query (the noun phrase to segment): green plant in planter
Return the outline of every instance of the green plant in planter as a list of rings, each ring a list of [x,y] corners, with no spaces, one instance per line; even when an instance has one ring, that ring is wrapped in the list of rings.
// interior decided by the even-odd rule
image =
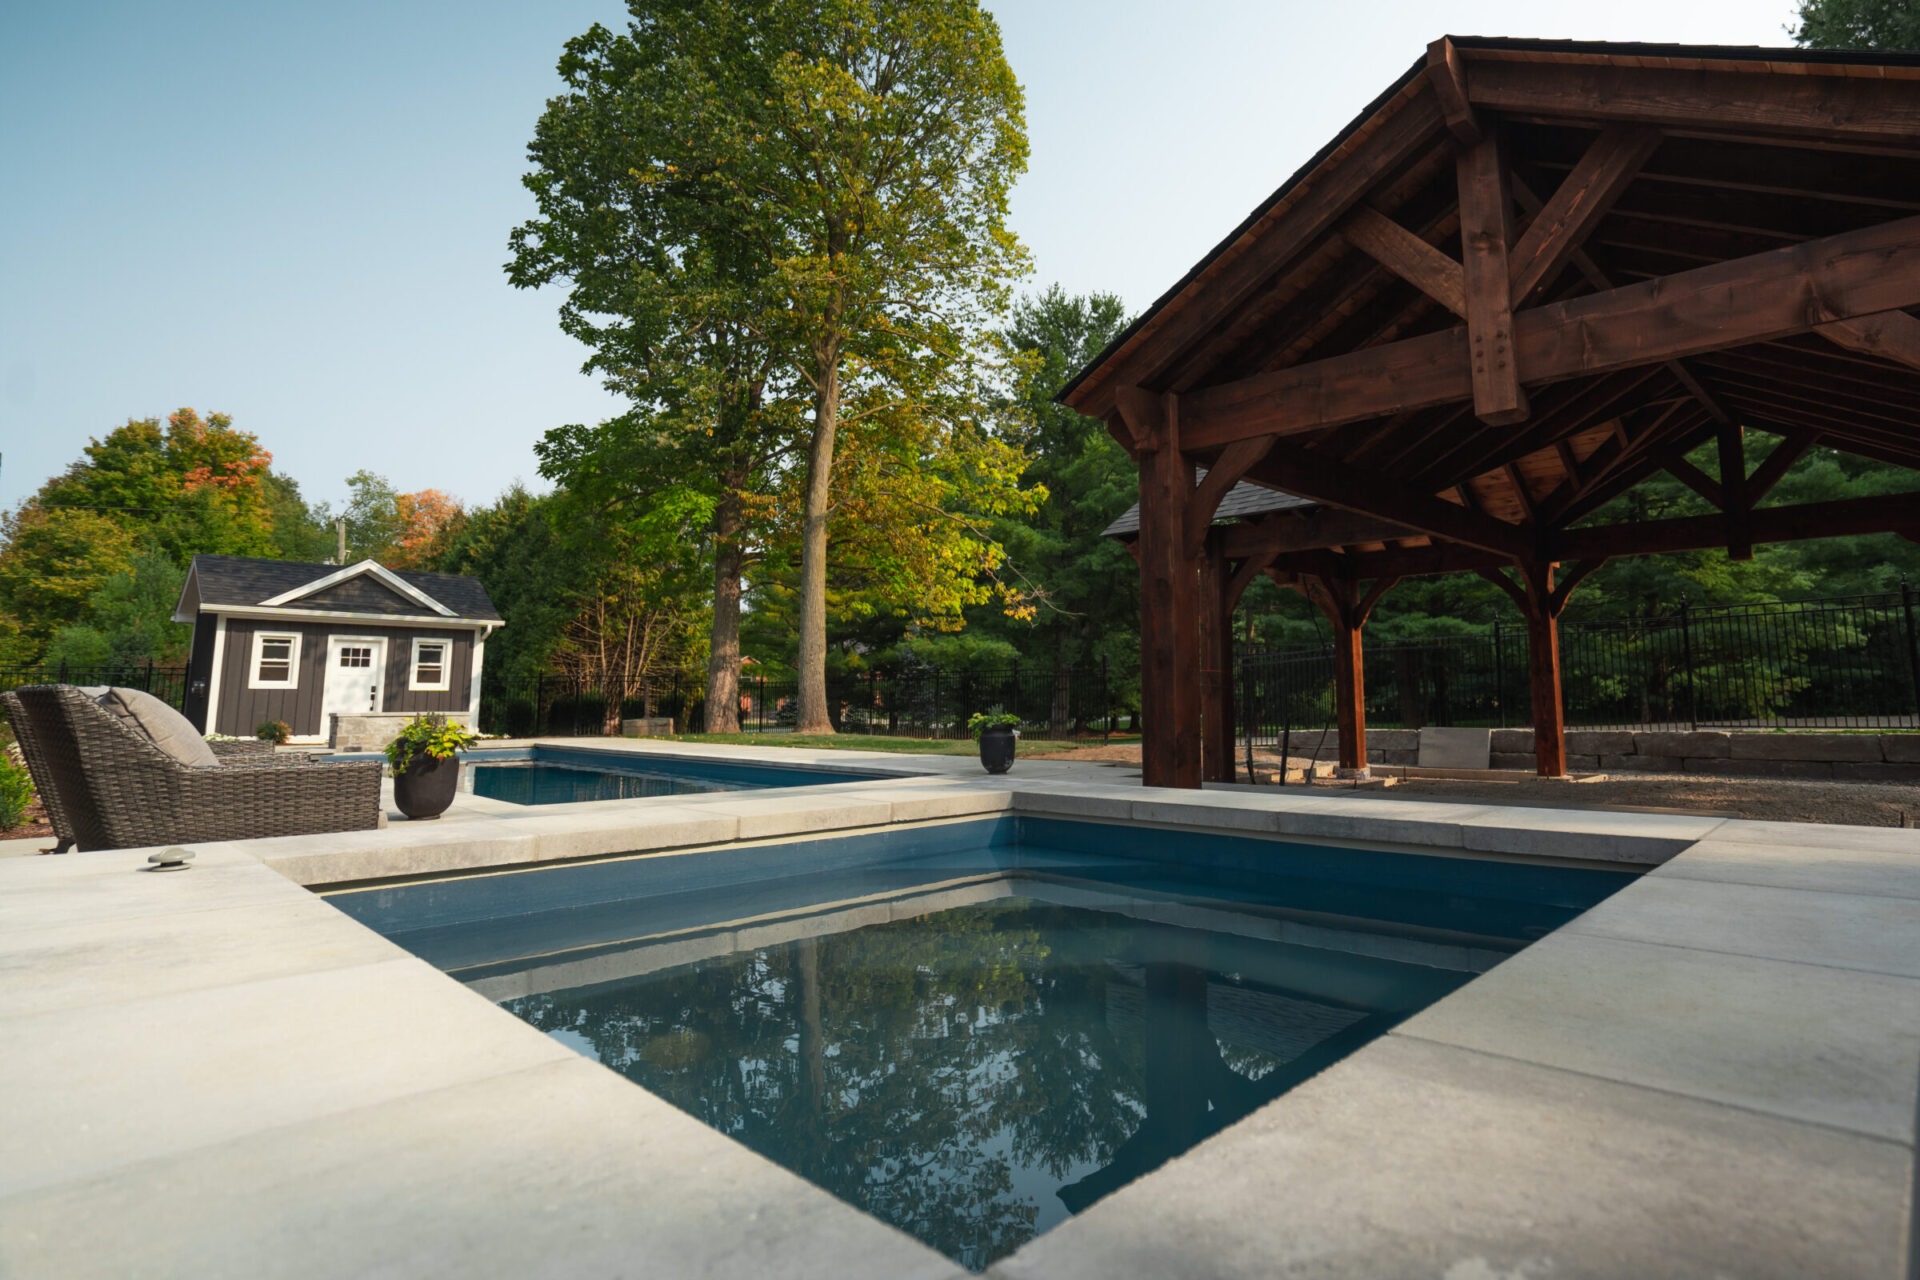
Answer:
[[[444,760],[472,747],[478,740],[478,735],[440,715],[419,715],[409,722],[385,748],[385,754],[395,777],[403,775],[414,761],[422,757]]]
[[[974,740],[979,740],[985,730],[995,728],[1017,729],[1022,720],[1019,716],[1011,713],[975,713],[968,721],[968,729]]]
[[[257,726],[254,735],[257,739],[277,745],[285,745],[291,738],[291,727],[283,721],[274,720],[263,722]]]
[[[0,752],[0,830],[9,830],[21,824],[35,796],[34,788],[28,771],[24,765],[17,762],[7,752]]]

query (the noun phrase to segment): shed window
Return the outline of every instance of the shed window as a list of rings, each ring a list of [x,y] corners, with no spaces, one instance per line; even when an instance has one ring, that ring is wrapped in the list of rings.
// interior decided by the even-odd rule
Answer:
[[[448,670],[448,653],[450,646],[447,641],[415,640],[410,687],[416,691],[445,691],[449,689]]]
[[[297,674],[301,637],[297,634],[255,633],[249,681],[249,687],[255,689],[293,688],[297,686]]]

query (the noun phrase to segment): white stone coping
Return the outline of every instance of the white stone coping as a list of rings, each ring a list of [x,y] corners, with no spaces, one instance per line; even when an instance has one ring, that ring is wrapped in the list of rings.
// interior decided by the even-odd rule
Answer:
[[[191,872],[148,873],[143,850],[0,861],[0,1052],[14,1086],[0,1094],[0,1274],[81,1276],[644,1275],[961,1276],[952,1263],[579,1057],[296,886],[583,857],[654,839],[659,847],[1012,811],[1491,856],[1665,863],[1609,900],[1276,1102],[1052,1231],[992,1268],[993,1276],[1893,1276],[1907,1267],[1920,1032],[1920,839],[1913,832],[1381,801],[1351,796],[1167,792],[1034,779],[998,782],[956,775],[836,786],[834,798],[777,792],[600,814],[540,814],[290,841],[203,846]]]

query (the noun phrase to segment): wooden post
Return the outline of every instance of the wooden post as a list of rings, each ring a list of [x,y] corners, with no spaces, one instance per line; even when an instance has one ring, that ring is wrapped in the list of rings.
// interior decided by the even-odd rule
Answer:
[[[1149,397],[1142,393],[1122,404],[1131,426],[1145,419],[1151,447],[1140,455],[1139,489],[1141,526],[1139,541],[1144,785],[1195,788],[1201,786],[1199,609],[1198,568],[1187,534],[1187,505],[1193,491],[1193,471],[1178,447],[1177,406],[1172,397]]]
[[[1558,628],[1558,607],[1553,598],[1554,565],[1548,564],[1530,567],[1522,573],[1527,582],[1530,685],[1537,774],[1542,777],[1561,777],[1566,775],[1565,723]]]
[[[1520,383],[1510,291],[1509,249],[1511,245],[1512,199],[1505,157],[1498,130],[1489,130],[1476,142],[1460,151],[1457,169],[1471,376],[1476,416],[1491,426],[1513,425],[1529,417],[1528,401]]]
[[[1355,583],[1323,575],[1315,579],[1319,588],[1312,593],[1331,624],[1335,675],[1335,715],[1338,734],[1338,766],[1345,776],[1364,774],[1367,768],[1363,635],[1364,621],[1357,606]]]
[[[1202,702],[1201,711],[1203,779],[1207,781],[1233,781],[1235,777],[1234,751],[1235,743],[1232,688],[1232,601],[1228,588],[1228,569],[1224,549],[1223,531],[1215,530],[1208,535],[1199,569],[1199,646]]]

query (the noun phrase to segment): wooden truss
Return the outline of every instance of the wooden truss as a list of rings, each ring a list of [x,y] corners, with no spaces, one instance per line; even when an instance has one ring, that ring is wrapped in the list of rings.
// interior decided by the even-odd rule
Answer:
[[[1263,574],[1310,597],[1334,624],[1342,766],[1365,768],[1361,630],[1383,593],[1404,577],[1471,570],[1498,582],[1528,618],[1539,771],[1564,772],[1557,622],[1572,591],[1605,558],[1719,546],[1742,558],[1764,543],[1880,531],[1920,538],[1920,496],[1792,506],[1763,505],[1793,463],[1819,447],[1919,468],[1920,308],[1920,58],[1446,39],[1061,394],[1064,403],[1103,419],[1139,462],[1145,775],[1148,785],[1188,786],[1233,776],[1230,615],[1246,585]],[[1677,520],[1591,524],[1610,501],[1662,471],[1700,493],[1716,514]],[[1243,480],[1310,499],[1315,506],[1215,526],[1220,499]],[[1747,457],[1753,431],[1779,438],[1757,463]],[[1712,442],[1717,476],[1685,456]]]

